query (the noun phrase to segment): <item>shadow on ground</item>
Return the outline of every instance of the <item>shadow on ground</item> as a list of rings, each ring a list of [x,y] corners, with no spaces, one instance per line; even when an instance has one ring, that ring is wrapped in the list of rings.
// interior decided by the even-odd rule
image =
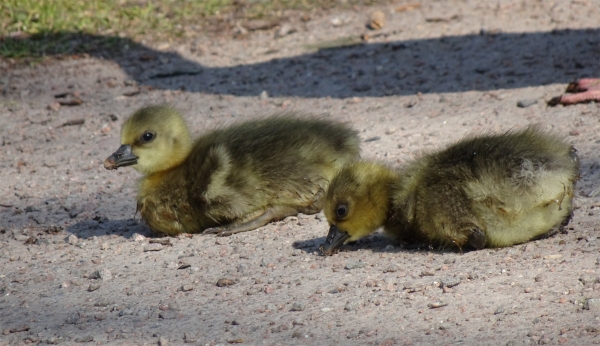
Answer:
[[[109,235],[114,235],[129,239],[136,233],[149,238],[161,238],[161,235],[154,234],[142,220],[138,214],[134,214],[135,206],[133,201],[124,210],[132,217],[120,218],[113,218],[106,216],[115,212],[110,210],[110,205],[109,201],[81,203],[68,207],[67,197],[71,197],[77,200],[86,201],[85,197],[67,196],[66,197],[41,199],[22,199],[13,205],[0,205],[0,240],[4,237],[14,237],[26,243],[30,237],[36,238],[29,241],[55,238],[64,229],[68,235],[73,234],[82,239],[87,239]],[[342,251],[368,250],[378,252],[427,251],[440,252],[461,252],[452,248],[443,249],[427,244],[401,244],[378,233],[364,238],[352,244],[344,245]],[[595,198],[600,192],[600,181],[596,179],[599,159],[595,157],[582,160],[581,169],[582,178],[577,184],[576,200],[588,198]],[[325,242],[327,229],[323,228],[319,236],[314,238],[294,241],[293,247],[307,253],[318,252],[321,245]]]
[[[454,248],[443,248],[425,243],[416,243],[412,244],[406,243],[400,243],[380,233],[374,233],[355,242],[343,245],[339,250],[343,252],[352,252],[362,250],[367,250],[373,252],[388,252],[392,253],[399,252],[407,252],[426,251],[438,253],[445,252],[455,253],[460,251]],[[327,237],[315,237],[317,238],[294,241],[292,245],[295,249],[299,249],[306,253],[320,252],[319,247],[325,243]]]
[[[84,219],[65,228],[68,234],[74,234],[79,238],[86,239],[108,235],[117,235],[128,239],[132,238],[134,234],[139,234],[143,236],[152,238],[156,237],[160,237],[153,233],[145,223],[138,218],[124,219],[117,219],[111,220],[105,217],[100,218]]]
[[[532,33],[506,33],[458,36],[384,43],[367,43],[346,47],[323,49],[288,58],[275,58],[266,62],[214,68],[203,66],[176,53],[156,51],[125,38],[109,37],[111,46],[121,48],[122,54],[109,54],[91,50],[89,42],[99,41],[99,36],[83,36],[73,43],[72,52],[87,52],[93,56],[114,61],[138,84],[159,89],[183,89],[187,91],[242,96],[255,96],[264,91],[273,96],[318,97],[344,98],[358,96],[373,96],[409,95],[417,93],[441,93],[474,90],[480,91],[518,88],[570,82],[579,77],[591,77],[600,75],[600,29],[568,30]],[[267,50],[266,55],[278,53]]]

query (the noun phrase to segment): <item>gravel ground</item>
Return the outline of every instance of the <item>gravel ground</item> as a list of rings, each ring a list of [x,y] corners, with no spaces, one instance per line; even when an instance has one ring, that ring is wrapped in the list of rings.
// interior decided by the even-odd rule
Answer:
[[[600,343],[600,220],[600,106],[594,103],[550,108],[545,102],[562,93],[568,82],[581,77],[600,77],[600,8],[596,0],[520,1],[423,1],[418,9],[396,12],[402,1],[381,9],[387,17],[383,29],[374,32],[364,28],[373,9],[313,14],[308,22],[293,18],[270,31],[240,32],[205,38],[179,46],[156,42],[138,44],[121,38],[124,54],[116,58],[97,55],[53,59],[18,68],[8,61],[0,62],[0,345],[90,343],[124,345],[232,344],[259,345],[512,345],[535,344],[587,345]],[[508,248],[465,252],[406,249],[376,234],[330,257],[319,256],[317,250],[329,228],[323,215],[301,215],[227,238],[208,236],[155,238],[135,214],[135,185],[138,174],[130,168],[106,172],[101,162],[119,146],[119,130],[124,118],[142,105],[170,102],[183,112],[196,133],[244,119],[291,110],[322,115],[351,124],[363,137],[363,155],[401,166],[425,151],[439,148],[470,133],[501,131],[534,123],[563,135],[577,148],[583,166],[576,192],[574,217],[565,234]],[[364,44],[319,50],[315,48],[357,41],[363,33],[370,36]]]

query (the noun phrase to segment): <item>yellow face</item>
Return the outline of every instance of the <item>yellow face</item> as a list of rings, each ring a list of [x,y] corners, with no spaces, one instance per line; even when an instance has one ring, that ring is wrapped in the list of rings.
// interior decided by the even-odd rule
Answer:
[[[320,250],[325,254],[333,254],[343,243],[355,241],[373,232],[383,225],[387,218],[390,208],[390,202],[389,191],[391,182],[397,179],[397,174],[384,165],[368,162],[356,162],[343,168],[332,181],[325,200],[324,212],[331,227],[327,238],[327,242]]]
[[[182,162],[187,156],[191,148],[191,141],[188,129],[182,117],[174,110],[166,106],[150,106],[139,110],[126,120],[121,131],[121,147],[105,161],[105,168],[110,169],[131,165],[135,169],[146,175],[165,170],[175,166]]]

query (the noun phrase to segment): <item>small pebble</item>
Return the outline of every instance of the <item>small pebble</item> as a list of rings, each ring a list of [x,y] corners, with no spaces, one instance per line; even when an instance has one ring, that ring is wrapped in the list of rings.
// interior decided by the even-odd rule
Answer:
[[[504,307],[501,306],[499,307],[495,310],[494,315],[496,315],[504,313],[505,311]]]
[[[348,15],[339,15],[341,16],[337,16],[331,19],[330,23],[335,27],[339,27],[348,24],[352,19],[352,17]]]
[[[598,298],[589,298],[584,302],[583,309],[592,311],[597,312],[599,312],[600,310],[600,299]]]
[[[164,247],[162,244],[154,243],[153,243],[145,246],[143,250],[145,252],[157,251],[161,251]]]
[[[400,269],[399,265],[395,264],[393,264],[384,268],[383,271],[385,273],[391,272],[395,272],[399,270]]]
[[[279,30],[278,29],[275,35],[277,37],[281,37],[286,36],[297,31],[297,29],[296,29],[289,24],[286,23],[282,25],[281,26]]]
[[[215,244],[218,245],[226,245],[230,243],[230,242],[229,238],[218,238],[215,240]]]
[[[356,310],[357,306],[357,304],[356,303],[352,303],[348,302],[345,306],[344,310],[345,309],[347,311],[352,311]]]
[[[136,233],[134,235],[133,233],[132,239],[133,241],[138,242],[144,241],[146,238],[146,237],[140,234]]]
[[[265,100],[269,98],[269,95],[266,90],[263,90],[259,96],[260,101],[261,100]]]
[[[529,293],[533,292],[533,288],[529,287],[525,288],[524,291],[525,293]]]
[[[385,14],[384,12],[380,10],[376,10],[371,14],[368,25],[368,28],[372,30],[378,30],[383,28],[385,24],[386,18]]]
[[[104,268],[103,269],[97,270],[91,273],[88,277],[90,279],[100,279],[104,281],[108,281],[112,279],[112,274],[109,269]]]
[[[61,108],[61,104],[59,102],[55,101],[54,101],[47,105],[47,108],[48,110],[57,111]]]
[[[40,211],[41,209],[39,207],[35,206],[28,206],[23,210],[27,213]]]
[[[357,104],[363,101],[362,100],[362,99],[358,97],[353,97],[349,99],[348,99],[347,103],[350,104]]]
[[[355,261],[357,262],[348,262],[345,267],[345,269],[351,270],[354,269],[362,268],[366,267],[367,264],[365,262],[359,261]]]
[[[375,137],[372,137],[365,139],[364,143],[365,142],[369,142],[376,141],[380,140],[381,137],[377,136],[373,136]]]
[[[100,288],[100,284],[98,283],[91,283],[88,288],[87,290],[90,292],[92,292],[98,290]]]
[[[67,239],[68,244],[72,245],[76,245],[78,242],[78,237],[76,235],[72,234],[68,236]]]
[[[51,244],[49,240],[47,239],[36,239],[36,244],[42,246],[49,246]]]
[[[439,302],[429,303],[427,306],[432,309],[437,308],[443,307],[448,305],[448,304],[442,301],[437,301]]]
[[[235,281],[227,278],[221,278],[223,279],[219,279],[216,284],[219,287],[225,287],[230,286],[235,284]]]
[[[194,286],[187,284],[182,286],[181,285],[180,291],[186,292],[191,291],[194,289]]]
[[[260,292],[260,291],[261,290],[252,288],[247,290],[246,291],[246,295],[254,295]]]
[[[299,326],[305,326],[307,323],[302,320],[298,320],[296,319],[292,321],[292,327]]]
[[[91,335],[86,335],[86,336],[75,338],[74,341],[77,342],[83,343],[90,342],[94,341],[94,337]]]
[[[378,346],[391,346],[396,344],[396,340],[394,339],[387,339],[378,343]]]
[[[189,334],[188,333],[184,333],[184,338],[183,336],[184,342],[185,343],[196,343],[197,341],[198,340]]]
[[[592,285],[598,282],[600,282],[600,278],[593,276],[587,275],[580,278],[579,279],[579,280],[583,285],[588,286]]]
[[[460,278],[452,277],[446,277],[441,280],[441,284],[443,288],[450,288],[456,286],[461,282]]]
[[[531,106],[535,104],[537,104],[538,100],[536,99],[527,99],[525,100],[519,100],[517,103],[517,107],[522,108],[526,108]]]
[[[292,307],[291,310],[292,311],[303,311],[305,308],[305,304],[300,302],[295,302]]]

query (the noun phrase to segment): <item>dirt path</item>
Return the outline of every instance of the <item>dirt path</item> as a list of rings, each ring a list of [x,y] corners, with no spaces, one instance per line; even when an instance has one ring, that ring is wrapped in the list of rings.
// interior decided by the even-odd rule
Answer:
[[[596,0],[553,1],[426,1],[415,11],[393,12],[401,3],[382,8],[387,15],[386,27],[375,33],[364,28],[370,9],[316,16],[308,22],[290,20],[287,30],[255,31],[243,39],[208,38],[177,47],[159,43],[141,45],[122,39],[125,55],[114,59],[92,56],[50,62],[24,68],[1,67],[0,84],[0,284],[0,345],[93,343],[124,345],[193,343],[207,345],[241,343],[245,345],[507,345],[538,344],[587,345],[600,343],[600,220],[600,107],[595,103],[549,108],[545,102],[562,93],[567,83],[579,77],[600,77],[600,8]],[[236,121],[288,110],[317,113],[350,123],[362,133],[364,156],[402,165],[423,151],[438,148],[471,132],[499,131],[535,123],[564,135],[577,147],[582,163],[582,177],[577,189],[575,214],[567,234],[504,249],[462,253],[406,250],[376,235],[331,257],[318,256],[317,249],[329,229],[323,216],[300,216],[228,238],[199,236],[169,239],[161,245],[134,216],[136,173],[132,170],[105,171],[101,162],[119,146],[118,133],[124,118],[140,106],[167,101],[182,110],[196,133]],[[365,45],[317,51],[314,47],[355,41],[366,32],[372,37]],[[232,286],[216,286],[219,279],[231,279]]]

